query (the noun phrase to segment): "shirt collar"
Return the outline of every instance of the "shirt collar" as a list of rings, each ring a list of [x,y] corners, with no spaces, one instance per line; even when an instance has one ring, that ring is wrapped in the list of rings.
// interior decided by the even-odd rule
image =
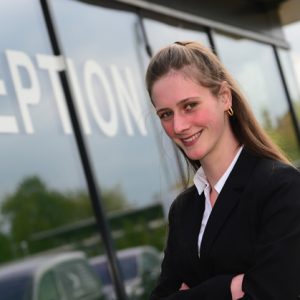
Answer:
[[[200,167],[197,171],[194,177],[194,183],[198,191],[198,193],[200,196],[203,192],[205,188],[205,187],[209,186],[209,184],[206,178],[206,176],[202,167]]]
[[[243,146],[241,146],[233,159],[231,163],[225,172],[220,178],[213,188],[218,192],[219,195],[221,191],[235,164],[238,159],[243,148]],[[199,195],[201,195],[206,187],[209,186],[206,176],[202,167],[200,167],[197,171],[194,177],[194,183],[197,189]]]

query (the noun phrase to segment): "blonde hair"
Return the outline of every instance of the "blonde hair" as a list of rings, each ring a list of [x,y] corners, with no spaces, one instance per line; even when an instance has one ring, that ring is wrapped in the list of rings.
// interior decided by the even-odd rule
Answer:
[[[183,41],[181,42],[176,42],[160,50],[150,61],[146,74],[146,83],[150,98],[154,83],[172,70],[184,72],[184,75],[196,81],[203,86],[209,88],[213,95],[217,96],[222,83],[226,82],[232,94],[232,108],[235,114],[229,118],[232,130],[237,139],[245,148],[254,154],[263,157],[267,157],[290,164],[288,159],[266,133],[262,127],[260,126],[248,104],[238,85],[213,52],[208,48],[198,42],[190,41]],[[200,162],[191,160],[181,151],[195,170],[199,168]]]

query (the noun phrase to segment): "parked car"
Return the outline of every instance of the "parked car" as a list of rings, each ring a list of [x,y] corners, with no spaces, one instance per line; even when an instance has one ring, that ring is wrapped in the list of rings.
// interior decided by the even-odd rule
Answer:
[[[69,252],[53,255],[40,256],[13,263],[2,267],[0,265],[0,299],[3,300],[101,300],[105,299],[103,295],[101,282],[88,262],[83,252]]]
[[[117,256],[125,286],[126,292],[130,300],[147,300],[151,291],[154,286],[160,271],[161,255],[155,248],[148,246],[141,246],[143,247],[130,248],[123,250],[117,252]],[[99,276],[103,285],[103,291],[105,294],[107,299],[111,300],[115,300],[116,298],[111,276],[109,270],[107,258],[104,256],[97,256],[90,259],[90,264],[92,265]]]

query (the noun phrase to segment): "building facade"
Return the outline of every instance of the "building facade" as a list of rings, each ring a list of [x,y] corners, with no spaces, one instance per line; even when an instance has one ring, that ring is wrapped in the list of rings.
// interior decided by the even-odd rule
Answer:
[[[1,263],[5,264],[43,253],[82,250],[88,257],[106,254],[114,288],[109,292],[119,299],[125,299],[125,288],[129,298],[147,299],[148,285],[144,280],[134,291],[126,286],[122,277],[122,268],[116,254],[120,249],[150,246],[159,252],[163,250],[167,228],[166,217],[170,203],[184,187],[188,167],[161,130],[145,89],[144,74],[151,55],[163,46],[178,40],[197,40],[212,48],[240,84],[259,122],[298,167],[300,156],[300,95],[293,71],[289,46],[285,38],[282,26],[297,19],[293,13],[300,6],[298,1],[263,0],[251,1],[200,1],[88,0],[21,0],[2,0],[0,4],[1,25],[0,56],[0,110],[1,180],[0,203],[1,208],[0,255]]]

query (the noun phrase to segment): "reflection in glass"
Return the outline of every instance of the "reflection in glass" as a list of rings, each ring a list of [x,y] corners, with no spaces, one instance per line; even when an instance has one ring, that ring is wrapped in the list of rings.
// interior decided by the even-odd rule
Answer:
[[[297,116],[298,120],[299,123],[300,121],[300,91],[299,86],[297,82],[294,70],[292,60],[291,62],[290,52],[286,50],[280,49],[279,51],[279,55],[281,63],[283,68],[284,76],[285,76],[288,88],[295,112]],[[300,80],[299,83],[300,85]]]
[[[145,67],[143,59],[144,47],[138,16],[130,12],[110,9],[105,7],[90,5],[77,1],[52,1],[54,17],[64,53],[67,59],[68,73],[76,105],[93,166],[103,199],[114,241],[117,249],[131,249],[145,244],[161,251],[164,245],[166,222],[163,208],[175,191],[177,176],[177,166],[173,163],[171,170],[166,170],[161,163],[153,119],[154,115],[145,89],[144,80]],[[84,243],[91,245],[98,245],[101,250],[97,252],[106,259],[100,239],[96,235]],[[104,289],[109,300],[114,298],[114,290],[112,286]],[[77,232],[93,229],[91,224],[83,225]],[[142,281],[137,293],[141,292],[146,282]],[[138,299],[144,299],[143,292]],[[91,257],[98,253],[90,252]],[[79,18],[81,26],[77,27]]]
[[[297,160],[300,155],[297,141],[286,99],[272,47],[268,45],[261,44],[253,41],[216,34],[216,43],[219,56],[239,83],[247,97],[256,117],[272,138],[287,154],[293,160]]]
[[[300,21],[298,21],[285,25],[283,28],[284,33],[287,40],[291,48],[289,52],[291,56],[292,64],[292,68],[294,69],[293,73],[295,74],[295,78],[297,82],[298,87],[300,88],[300,42],[299,37],[300,25]]]
[[[138,35],[139,26],[137,16],[131,13],[102,8],[71,1],[55,1],[53,7],[65,53],[69,60],[69,71],[76,102],[97,176],[102,189],[113,189],[119,192],[126,200],[127,208],[140,207],[152,204],[161,198],[160,189],[167,189],[168,180],[161,172],[151,117],[150,108],[144,88],[143,67],[139,60],[139,53],[144,50]],[[80,30],[76,32],[76,36],[71,33],[79,17],[84,21]],[[106,28],[110,28],[109,35]]]
[[[209,44],[208,37],[204,32],[202,28],[197,28],[194,26],[192,27],[182,23],[177,25],[168,24],[155,20],[147,18],[144,21],[146,31],[149,41],[151,47],[154,53],[163,47],[173,43],[176,41],[185,41],[189,40],[202,42],[204,44],[208,46]]]
[[[82,218],[91,218],[93,214],[91,209],[84,176],[61,87],[58,77],[58,71],[64,68],[60,59],[53,55],[39,2],[25,0],[21,7],[17,1],[4,0],[0,4],[0,17],[3,25],[0,30],[2,38],[0,42],[0,92],[1,96],[0,109],[0,133],[1,159],[0,166],[3,171],[1,177],[0,202],[1,215],[0,248],[0,262],[21,258],[39,252],[59,247],[64,245],[66,249],[73,249],[78,246],[61,236],[53,236],[50,232],[59,227],[68,225],[78,221]],[[48,231],[48,238],[35,238],[42,235]]]
[[[0,285],[1,299],[4,300],[19,299],[23,299],[25,294],[26,296],[28,293],[28,288],[29,290],[32,285],[32,278],[26,274],[22,274],[20,275],[12,274],[15,276],[9,276],[5,275],[0,277],[1,281],[0,280]]]
[[[45,274],[41,280],[41,282],[39,292],[39,300],[50,300],[57,299],[60,297],[59,296],[56,285],[54,276],[52,272],[49,272]]]
[[[129,299],[149,299],[150,294],[155,284],[160,271],[161,259],[161,255],[154,247],[148,246],[140,246],[118,251],[117,253],[117,257],[119,261],[123,280]],[[109,272],[109,268],[105,256],[101,255],[102,256],[96,256],[90,259],[90,263],[103,283],[103,290],[108,299],[115,299],[115,295],[113,292],[112,280]]]
[[[59,300],[63,299],[74,300],[80,299],[89,300],[105,300],[101,282],[88,262],[82,252],[76,252],[72,252],[40,254],[23,260],[8,264],[0,268],[0,291],[2,300]]]

